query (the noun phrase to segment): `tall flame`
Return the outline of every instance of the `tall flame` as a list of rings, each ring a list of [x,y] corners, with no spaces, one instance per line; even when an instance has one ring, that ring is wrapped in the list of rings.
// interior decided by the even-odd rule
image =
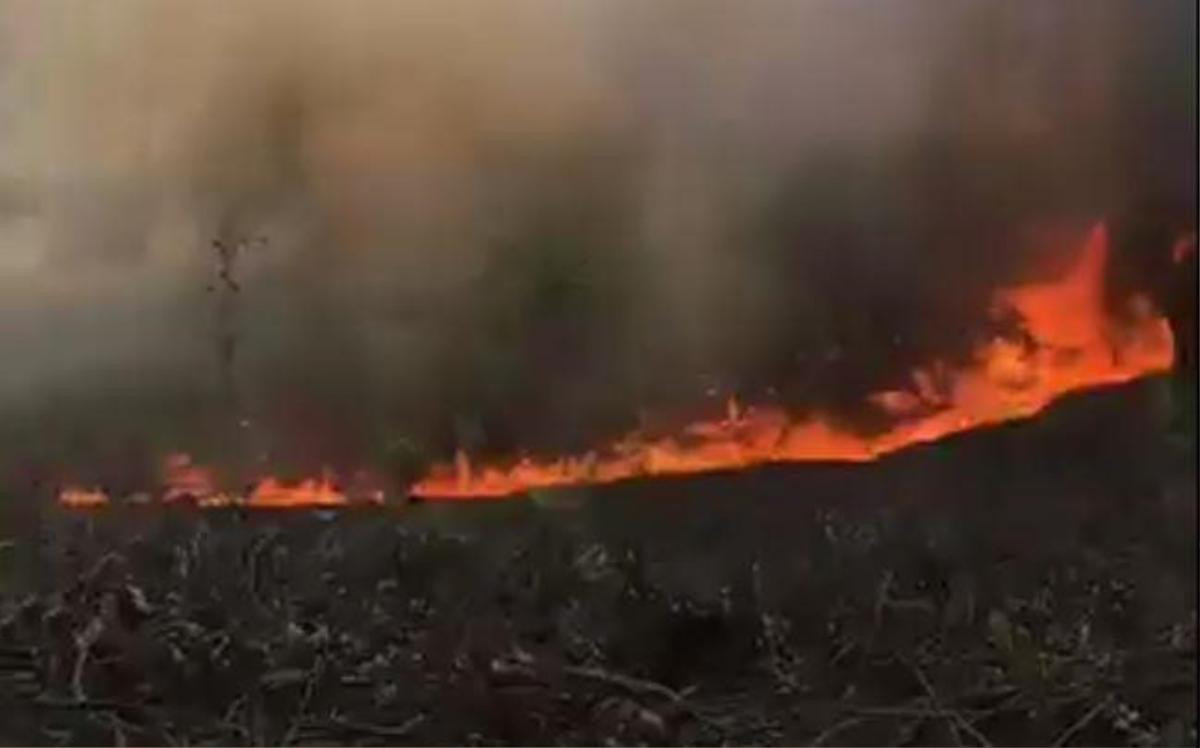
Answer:
[[[869,437],[849,432],[821,413],[798,419],[775,407],[744,407],[730,398],[723,419],[692,423],[677,436],[652,438],[634,431],[604,448],[578,455],[549,459],[522,458],[514,463],[473,465],[467,454],[460,452],[451,463],[437,465],[411,488],[411,495],[442,500],[509,496],[540,488],[611,483],[636,477],[708,472],[781,462],[867,462],[912,445],[933,441],[964,430],[1030,417],[1067,393],[1124,382],[1172,368],[1175,344],[1167,320],[1153,312],[1148,300],[1139,296],[1130,301],[1130,321],[1115,323],[1106,313],[1103,299],[1109,240],[1104,225],[1093,227],[1071,268],[1061,279],[997,290],[993,302],[994,314],[1017,314],[1025,333],[1019,339],[995,337],[978,344],[968,365],[956,368],[939,361],[913,371],[904,387],[872,394],[869,401],[896,419],[891,427]],[[262,479],[243,497],[218,492],[213,474],[181,454],[168,458],[164,471],[165,501],[191,496],[200,506],[247,505],[252,507],[341,506],[351,502],[329,474],[288,485],[271,476]],[[60,503],[77,508],[109,503],[102,491],[72,488],[60,493]],[[383,496],[376,490],[368,498],[377,503]]]
[[[871,401],[898,419],[884,432],[867,437],[850,433],[820,414],[797,420],[777,408],[741,408],[731,400],[725,419],[694,423],[680,437],[650,438],[632,432],[604,450],[552,460],[523,459],[511,466],[471,465],[466,455],[459,453],[454,464],[437,466],[411,489],[414,495],[441,498],[500,497],[533,489],[580,484],[602,484],[636,477],[735,469],[763,463],[819,461],[866,462],[911,445],[932,441],[963,430],[1033,416],[1062,395],[1079,390],[1127,381],[1172,368],[1175,346],[1167,320],[1152,313],[1148,302],[1140,297],[1132,302],[1133,324],[1117,326],[1105,315],[1103,296],[1109,238],[1103,224],[1091,230],[1072,268],[1059,280],[998,290],[994,298],[995,313],[1015,312],[1023,321],[1025,340],[993,338],[978,345],[970,365],[953,371],[940,362],[913,372],[906,388],[872,394]]]

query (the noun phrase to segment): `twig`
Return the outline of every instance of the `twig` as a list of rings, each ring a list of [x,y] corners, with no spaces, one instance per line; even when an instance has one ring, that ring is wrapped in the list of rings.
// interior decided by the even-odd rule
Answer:
[[[1063,746],[1079,732],[1082,730],[1104,710],[1111,703],[1113,696],[1110,694],[1095,705],[1077,721],[1061,733],[1051,744],[1056,748]]]
[[[945,712],[957,742],[962,743],[958,728],[960,727],[971,735],[980,745],[990,748],[991,744],[983,734],[970,723],[956,710],[945,708],[932,685],[916,663],[905,661],[922,687],[928,695],[933,706]]]
[[[350,732],[388,739],[404,738],[409,736],[414,729],[420,725],[427,719],[424,714],[418,713],[398,726],[378,725],[356,722],[334,715],[329,718],[328,724],[344,732]],[[327,726],[323,723],[310,723],[310,727],[320,728]]]
[[[129,744],[124,730],[122,721],[112,712],[107,712],[107,720],[112,731],[114,744],[120,748],[124,748]]]
[[[852,640],[848,640],[841,645],[830,660],[829,665],[836,665],[848,654],[853,651],[857,644]]]
[[[663,684],[597,668],[569,666],[564,668],[564,673],[570,676],[612,685],[638,695],[652,694],[678,704],[684,700],[684,695],[668,687]]]
[[[94,640],[86,637],[87,631],[84,636],[76,637],[76,646],[75,659],[72,667],[71,686],[71,692],[76,701],[87,701],[87,695],[83,685],[86,665],[91,651],[91,647]]]
[[[283,746],[291,745],[299,731],[301,722],[311,703],[317,682],[324,669],[324,662],[323,658],[318,659],[308,673],[301,698],[295,714],[281,742]]]
[[[724,733],[727,729],[719,721],[701,711],[697,706],[688,702],[687,698],[695,689],[694,685],[682,691],[676,691],[660,683],[597,668],[574,666],[567,666],[562,670],[566,675],[618,687],[636,696],[654,695],[666,700],[701,723],[709,726]]]
[[[871,639],[874,639],[882,625],[882,619],[883,613],[888,604],[890,595],[890,591],[894,578],[894,573],[889,569],[884,572],[883,578],[877,589],[875,602],[873,609],[873,626]]]
[[[1014,709],[1023,699],[1024,693],[1019,690],[1015,690],[1006,697],[994,705],[986,709],[976,712],[959,712],[965,714],[969,713],[973,716],[967,721],[973,726],[998,714]]]
[[[106,553],[95,562],[89,570],[82,575],[76,586],[83,588],[87,592],[92,592],[93,587],[103,574],[107,572],[112,565],[117,564],[124,561],[124,557],[115,551],[111,551]]]
[[[861,718],[852,718],[842,721],[828,728],[817,736],[809,745],[814,748],[821,745],[827,740],[837,734],[845,730],[858,725],[865,721]]]
[[[914,663],[906,661],[904,662],[912,672],[927,695],[933,707],[939,711],[947,711],[943,707],[934,689],[918,666]],[[962,746],[963,740],[958,728],[957,721],[952,714],[948,713],[948,720],[950,729],[957,745]]]
[[[953,722],[958,724],[961,728],[972,736],[977,741],[979,745],[987,748],[991,748],[992,744],[988,739],[972,722],[967,720],[963,717],[962,713],[956,710],[951,710],[950,715]]]
[[[221,720],[223,722],[231,722],[236,714],[244,705],[246,701],[245,695],[240,695],[231,702],[227,708]]]

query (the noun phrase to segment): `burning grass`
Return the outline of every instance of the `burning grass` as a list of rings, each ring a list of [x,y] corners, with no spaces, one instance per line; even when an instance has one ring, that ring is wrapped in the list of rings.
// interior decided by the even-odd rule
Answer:
[[[262,512],[133,506],[97,513],[53,511],[2,551],[10,579],[0,610],[0,690],[3,742],[33,744],[729,744],[1195,744],[1196,677],[1195,474],[1185,451],[1138,430],[1144,403],[1131,389],[1048,419],[878,466],[784,469],[610,487],[592,502],[429,504],[400,515],[391,510]]]
[[[1105,299],[1109,241],[1106,227],[1099,223],[1090,232],[1067,271],[1056,279],[997,290],[992,301],[996,318],[1014,317],[1020,324],[1015,334],[980,341],[971,361],[961,365],[938,361],[913,371],[905,385],[866,398],[890,423],[875,434],[854,433],[822,413],[798,418],[774,406],[742,407],[731,397],[723,419],[691,423],[681,434],[656,436],[636,432],[584,454],[547,459],[527,457],[503,464],[474,464],[464,451],[450,464],[435,465],[408,490],[418,498],[471,499],[517,495],[548,488],[612,483],[648,476],[693,474],[786,462],[869,462],[892,453],[960,433],[1034,416],[1067,394],[1122,383],[1171,370],[1176,358],[1171,327],[1142,296],[1130,299],[1127,319],[1120,323],[1111,317]],[[167,459],[162,478],[165,501],[187,496],[205,506],[240,504],[257,507],[334,506],[354,503],[331,475],[287,485],[274,476],[261,477],[243,496],[226,491],[213,470],[192,463],[187,455],[173,455]],[[59,500],[70,507],[108,504],[108,497],[97,488],[68,487]],[[362,499],[375,504],[383,500],[383,490],[374,488]]]

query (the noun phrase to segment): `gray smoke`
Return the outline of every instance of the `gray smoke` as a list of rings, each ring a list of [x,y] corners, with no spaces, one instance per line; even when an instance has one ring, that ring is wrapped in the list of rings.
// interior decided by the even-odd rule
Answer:
[[[653,427],[704,410],[712,390],[845,410],[925,356],[963,351],[984,322],[988,289],[1055,262],[1042,235],[1075,235],[1096,218],[1149,221],[1151,237],[1195,227],[1195,5],[1189,2],[950,0],[914,4],[823,0],[792,2],[409,1],[185,0],[1,0],[0,39],[0,398],[9,442],[41,459],[136,463],[166,447],[188,448],[230,463],[264,458],[284,466],[395,460],[408,466],[461,445],[479,451],[578,448],[639,423]],[[266,237],[236,260],[240,288],[231,314],[217,315],[213,242]],[[223,385],[217,348],[223,325],[237,339],[231,384]]]

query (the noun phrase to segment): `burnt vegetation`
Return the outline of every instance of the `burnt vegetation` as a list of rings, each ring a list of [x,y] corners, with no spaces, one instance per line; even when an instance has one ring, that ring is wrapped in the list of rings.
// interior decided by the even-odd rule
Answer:
[[[433,12],[338,16],[333,3],[264,2],[242,36],[164,2],[109,22],[59,23],[14,13],[16,94],[0,89],[6,139],[0,190],[4,250],[46,233],[46,245],[4,272],[0,409],[0,744],[69,745],[1196,745],[1196,256],[1172,259],[1172,242],[1196,232],[1195,3],[1079,4],[948,3],[876,16],[755,11],[639,15],[507,26],[516,5],[462,4],[463,27]],[[933,359],[959,360],[987,333],[991,291],[1051,274],[1028,230],[1083,231],[1100,220],[1113,235],[1113,310],[1133,291],[1150,293],[1177,333],[1177,374],[1067,399],[1034,420],[965,434],[863,466],[808,464],[538,493],[515,500],[277,512],[125,503],[155,484],[162,455],[182,451],[233,476],[346,474],[368,463],[401,488],[459,448],[479,457],[583,451],[634,428],[671,433],[725,393],[797,410],[828,409],[854,427],[878,428],[863,400]],[[103,511],[68,511],[53,502],[62,483],[102,487],[115,501]],[[89,50],[67,27],[97,30]],[[894,107],[909,80],[915,105]]]
[[[1196,603],[1194,427],[1148,419],[1173,385],[1160,380],[1066,402],[1043,419],[957,439],[866,468],[809,466],[539,495],[528,501],[316,512],[248,513],[129,506],[92,514],[49,510],[16,519],[1,551],[6,582],[0,605],[0,737],[7,744],[907,744],[1195,745]]]

